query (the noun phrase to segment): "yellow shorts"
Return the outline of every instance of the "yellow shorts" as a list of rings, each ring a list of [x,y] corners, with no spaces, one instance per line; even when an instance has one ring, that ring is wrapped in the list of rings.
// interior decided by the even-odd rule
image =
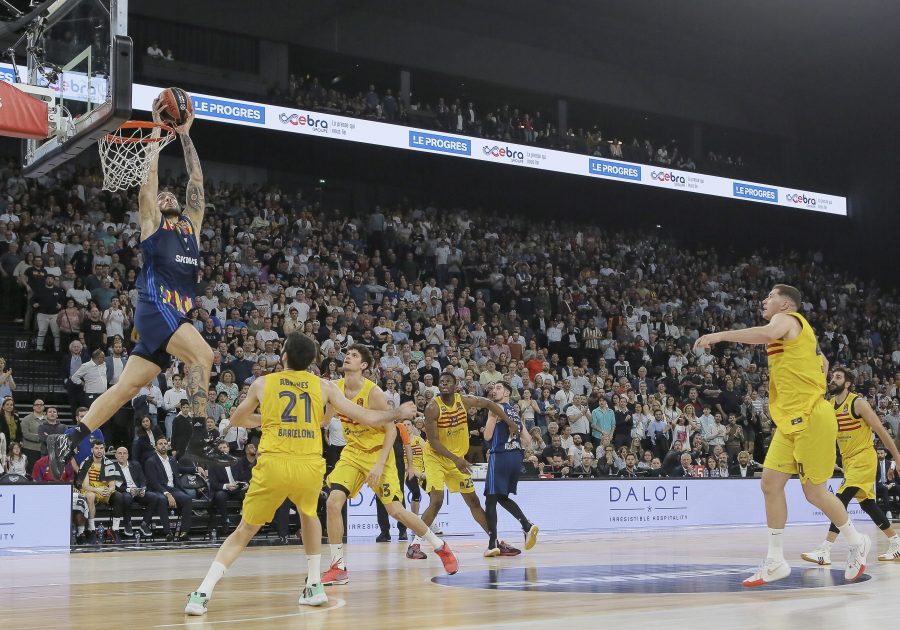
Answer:
[[[460,471],[452,460],[426,452],[424,459],[426,480],[424,487],[427,493],[436,490],[443,491],[445,486],[452,493],[473,493],[475,489],[471,476]]]
[[[873,448],[868,448],[863,451],[843,460],[844,480],[838,491],[838,495],[846,488],[854,487],[859,490],[854,496],[859,502],[868,499],[876,500],[875,487],[877,464],[877,454]]]
[[[105,496],[101,495],[100,492],[101,491],[108,486],[89,486],[85,493],[89,492],[93,492],[95,497],[95,504],[108,504],[112,496],[112,492]]]
[[[259,457],[258,461],[252,472],[249,489],[244,499],[242,512],[243,518],[247,523],[260,526],[270,522],[276,511],[287,498],[303,513],[310,516],[315,516],[325,473],[325,460],[319,456],[303,458],[293,455],[277,455],[267,454]]]
[[[369,473],[376,463],[381,452],[377,451],[370,453],[346,447],[342,451],[339,460],[332,471],[328,476],[327,480],[329,487],[340,486],[348,492],[348,498],[356,497],[364,486]],[[374,490],[382,503],[387,504],[393,501],[402,501],[402,493],[393,449],[386,460],[378,488]]]
[[[809,481],[815,484],[824,483],[833,476],[836,460],[837,423],[834,409],[831,403],[823,398],[816,403],[809,417],[806,428],[791,434],[785,434],[779,429],[774,433],[763,467],[789,474],[798,474],[802,483]]]

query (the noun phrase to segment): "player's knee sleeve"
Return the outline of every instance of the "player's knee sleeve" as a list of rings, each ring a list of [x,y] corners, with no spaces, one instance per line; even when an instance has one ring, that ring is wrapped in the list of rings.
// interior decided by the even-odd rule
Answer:
[[[844,506],[846,508],[851,500],[855,497],[859,490],[858,488],[854,487],[847,487],[841,492],[837,494],[837,496]]]
[[[872,498],[860,502],[860,507],[868,514],[873,522],[882,530],[888,529],[891,525],[885,514]]]

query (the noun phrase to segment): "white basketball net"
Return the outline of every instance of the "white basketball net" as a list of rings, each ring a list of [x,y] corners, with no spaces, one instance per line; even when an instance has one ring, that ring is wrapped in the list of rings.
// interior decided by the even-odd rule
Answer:
[[[102,168],[104,176],[103,189],[113,192],[143,185],[147,180],[151,160],[175,137],[175,133],[171,128],[161,125],[132,121],[101,138],[98,142]],[[153,131],[158,127],[160,131],[158,137],[154,137]]]

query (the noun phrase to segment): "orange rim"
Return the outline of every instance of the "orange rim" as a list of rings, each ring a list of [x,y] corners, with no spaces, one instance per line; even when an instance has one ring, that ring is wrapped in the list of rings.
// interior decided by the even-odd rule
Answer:
[[[151,129],[158,128],[167,134],[155,138],[151,136],[131,137],[126,137],[113,133],[107,134],[106,139],[108,142],[121,144],[130,143],[154,143],[162,141],[175,134],[175,130],[166,125],[148,121],[131,120],[124,123],[120,126],[119,130],[128,129]]]

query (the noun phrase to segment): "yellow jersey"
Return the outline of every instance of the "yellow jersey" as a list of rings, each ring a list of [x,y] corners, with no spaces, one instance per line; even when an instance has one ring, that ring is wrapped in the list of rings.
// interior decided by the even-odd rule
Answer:
[[[338,412],[337,416],[342,424],[343,432],[347,442],[346,448],[354,449],[369,453],[379,451],[383,446],[386,432],[381,428],[364,425]],[[376,384],[368,379],[364,379],[362,387],[353,399],[356,404],[365,408],[369,408],[369,397]],[[346,397],[345,386],[345,379],[340,379],[335,384]]]
[[[862,417],[855,414],[853,405],[858,396],[854,393],[849,393],[843,403],[835,405],[836,416],[838,425],[838,431],[837,442],[843,459],[852,457],[864,451],[873,449],[873,434],[869,426]]]
[[[412,454],[413,469],[420,474],[425,472],[424,463],[424,450],[425,442],[421,436],[410,436],[410,446]]]
[[[284,370],[265,377],[263,394],[260,407],[262,436],[258,448],[259,454],[282,454],[298,456],[322,457],[322,440],[321,425],[324,413],[324,407],[320,379],[313,374],[305,371]]]
[[[797,337],[791,340],[780,339],[767,344],[767,351],[770,374],[769,385],[770,392],[769,405],[772,419],[782,433],[789,434],[808,427],[810,413],[817,402],[824,397],[826,389],[825,363],[813,330],[804,317],[795,311],[787,314],[794,317],[801,323],[801,332]]]
[[[445,404],[441,396],[436,396],[434,400],[438,406],[440,414],[437,421],[438,433],[438,439],[450,452],[459,457],[464,457],[469,449],[469,442],[467,413],[462,401],[462,396],[457,393],[449,406]],[[429,442],[424,449],[436,455]]]

